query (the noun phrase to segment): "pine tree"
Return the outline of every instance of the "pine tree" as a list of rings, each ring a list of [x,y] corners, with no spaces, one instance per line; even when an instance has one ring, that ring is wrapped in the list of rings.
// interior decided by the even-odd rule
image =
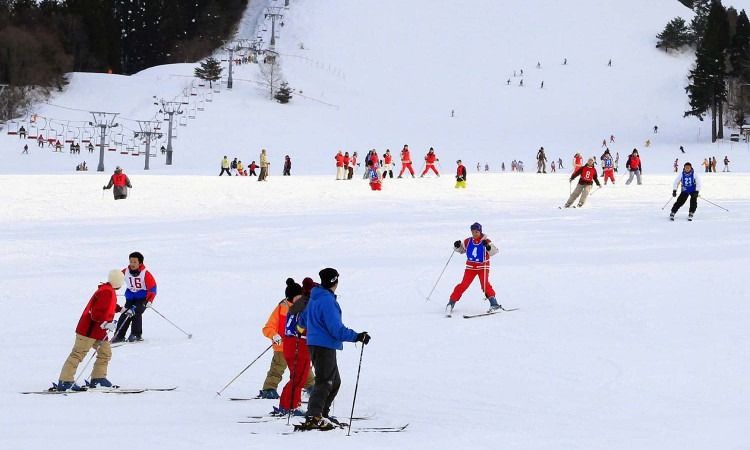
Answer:
[[[750,22],[744,10],[742,10],[738,16],[735,28],[735,33],[731,40],[728,50],[730,65],[729,74],[734,77],[742,77],[748,80],[743,76],[750,68],[748,65],[748,56],[750,53]]]
[[[716,0],[694,0],[692,8],[695,13],[695,15],[691,22],[691,28],[694,39],[694,44],[699,45],[703,38],[709,13],[712,5]]]
[[[656,47],[659,48],[664,48],[666,52],[670,49],[677,49],[690,44],[692,39],[690,31],[685,22],[681,17],[677,17],[668,23],[662,32],[656,36],[658,40]]]
[[[223,69],[218,61],[212,57],[208,57],[204,62],[200,63],[200,67],[195,68],[194,75],[201,79],[209,82],[209,85],[212,89],[212,82],[219,80],[221,76]]]
[[[289,102],[292,97],[292,91],[287,82],[285,81],[280,84],[280,86],[278,90],[274,97],[278,102],[284,104]]]
[[[726,11],[719,1],[715,1],[707,18],[705,32],[696,52],[696,64],[689,76],[691,83],[686,89],[689,97],[691,110],[686,112],[684,116],[693,115],[702,120],[702,116],[710,110],[712,122],[712,143],[718,138],[723,138],[723,105],[727,98],[726,79],[726,50],[729,43],[729,30]]]
[[[694,0],[679,0],[681,3],[687,7],[692,9],[693,7]]]

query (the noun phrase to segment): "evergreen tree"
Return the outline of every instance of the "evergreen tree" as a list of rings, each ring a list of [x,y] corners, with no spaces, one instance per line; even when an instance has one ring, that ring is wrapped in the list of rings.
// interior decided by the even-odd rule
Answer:
[[[292,97],[292,91],[287,82],[285,81],[280,84],[280,86],[278,90],[274,97],[278,102],[284,104],[289,102]]]
[[[693,7],[694,0],[679,0],[681,3],[687,7],[692,9]]]
[[[194,73],[196,77],[209,82],[209,85],[212,89],[212,83],[220,79],[223,69],[218,61],[212,57],[208,57],[204,62],[200,63],[200,67],[196,68]]]
[[[709,13],[711,9],[712,3],[719,0],[693,0],[693,10],[695,15],[691,22],[691,28],[694,39],[693,43],[699,45],[703,38]]]
[[[726,11],[719,1],[715,1],[707,18],[705,32],[696,52],[696,64],[689,76],[691,83],[686,89],[689,97],[691,110],[686,112],[684,116],[693,115],[701,119],[710,109],[712,122],[712,143],[718,138],[723,138],[723,103],[727,100],[726,77],[726,50],[729,43],[729,30]]]
[[[744,10],[742,10],[738,16],[735,28],[735,32],[728,49],[728,53],[730,65],[729,74],[734,77],[742,77],[744,73],[748,71],[748,57],[750,50],[750,22]]]
[[[658,40],[656,47],[659,48],[664,48],[666,52],[670,49],[677,49],[690,44],[692,39],[690,31],[685,22],[681,17],[677,17],[668,23],[662,32],[656,36]]]

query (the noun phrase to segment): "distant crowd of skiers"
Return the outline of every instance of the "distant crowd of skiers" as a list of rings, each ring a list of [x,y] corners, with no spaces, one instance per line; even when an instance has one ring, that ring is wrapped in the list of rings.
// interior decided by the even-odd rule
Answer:
[[[270,162],[268,161],[267,150],[262,148],[259,158],[259,166],[254,159],[247,167],[236,157],[230,162],[226,155],[222,158],[220,176],[225,173],[229,176],[257,176],[259,181],[266,181],[269,174],[269,170]],[[286,155],[284,160],[283,169],[283,176],[290,176],[292,166],[290,156]],[[257,169],[259,169],[259,173],[255,174]]]

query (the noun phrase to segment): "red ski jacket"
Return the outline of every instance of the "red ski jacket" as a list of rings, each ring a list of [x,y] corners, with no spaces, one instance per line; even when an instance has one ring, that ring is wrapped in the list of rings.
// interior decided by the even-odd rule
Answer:
[[[435,153],[429,153],[425,156],[425,160],[427,164],[434,164],[437,159],[437,158]]]
[[[570,178],[571,181],[580,175],[579,184],[590,185],[595,183],[599,186],[600,184],[597,175],[597,171],[594,167],[584,166],[574,172]]]
[[[338,167],[343,167],[344,163],[344,161],[343,163],[344,158],[342,154],[338,153],[335,157],[336,165]]]
[[[392,160],[392,155],[389,153],[387,153],[383,155],[384,164],[389,165],[391,164]]]
[[[112,181],[114,186],[117,187],[123,187],[127,185],[127,176],[123,173],[117,173],[112,175]]]
[[[108,283],[102,283],[98,288],[89,301],[82,314],[76,329],[77,334],[98,340],[102,340],[106,338],[106,331],[100,327],[102,323],[109,322],[114,319],[115,313],[117,306],[115,289]]]
[[[411,159],[409,150],[402,150],[401,155],[401,160],[402,164],[411,164]]]
[[[345,166],[349,166],[350,161],[350,157],[348,156],[344,156],[343,159],[343,165]]]

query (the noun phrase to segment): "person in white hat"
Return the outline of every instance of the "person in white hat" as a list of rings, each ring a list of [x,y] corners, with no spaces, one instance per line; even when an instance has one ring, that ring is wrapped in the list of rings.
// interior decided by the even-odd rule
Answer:
[[[116,324],[113,320],[116,313],[123,309],[117,304],[115,291],[121,288],[124,283],[124,275],[122,271],[114,269],[109,272],[107,282],[100,284],[84,309],[76,329],[76,339],[72,350],[62,368],[57,385],[53,383],[53,390],[63,391],[70,390],[86,390],[75,383],[75,377],[78,366],[92,347],[96,350],[96,358],[88,385],[92,388],[101,387],[113,387],[112,383],[107,378],[108,364],[111,358],[111,348],[108,339],[108,332],[116,330]]]

